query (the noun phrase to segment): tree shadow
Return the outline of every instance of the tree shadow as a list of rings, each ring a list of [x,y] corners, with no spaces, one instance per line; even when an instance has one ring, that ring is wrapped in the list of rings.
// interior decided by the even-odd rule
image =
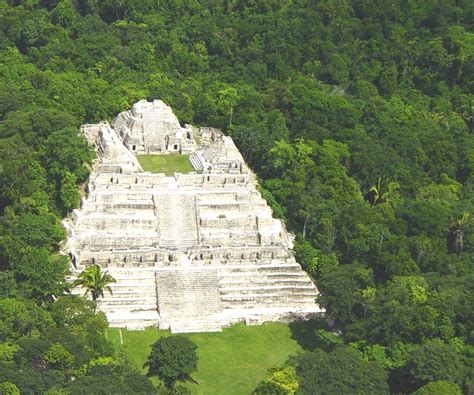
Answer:
[[[295,321],[290,323],[289,327],[292,333],[292,338],[306,351],[312,351],[322,346],[320,338],[316,335],[318,330],[324,330],[329,331],[330,329],[325,319],[321,318],[315,318],[310,320],[304,321]]]

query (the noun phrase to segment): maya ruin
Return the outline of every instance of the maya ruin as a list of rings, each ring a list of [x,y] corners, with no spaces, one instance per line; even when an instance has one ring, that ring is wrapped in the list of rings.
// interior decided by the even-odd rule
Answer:
[[[222,327],[237,322],[256,324],[269,321],[305,318],[322,312],[315,300],[318,293],[315,285],[296,261],[291,251],[292,239],[281,221],[272,217],[272,211],[260,194],[255,177],[247,166],[231,138],[216,129],[186,125],[182,127],[170,107],[158,100],[151,102],[143,100],[134,105],[132,110],[120,113],[113,122],[83,125],[82,132],[89,143],[94,146],[98,155],[87,185],[87,194],[80,206],[64,223],[68,233],[66,248],[73,262],[73,272],[77,274],[90,264],[97,264],[106,269],[117,281],[112,287],[113,295],[107,294],[99,303],[99,309],[106,313],[111,326],[139,329],[151,325],[177,332],[219,331]],[[187,154],[195,171],[188,174],[176,173],[172,176],[144,171],[135,155],[156,154],[165,155],[171,153]]]

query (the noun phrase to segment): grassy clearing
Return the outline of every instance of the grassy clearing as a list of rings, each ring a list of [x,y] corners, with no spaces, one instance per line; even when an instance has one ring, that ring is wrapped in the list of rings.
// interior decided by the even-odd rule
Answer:
[[[195,171],[190,162],[189,161],[189,155],[173,153],[174,154],[162,155],[137,155],[137,159],[144,170],[154,173],[164,173],[168,176],[172,176],[175,172],[182,173],[187,173]]]
[[[269,368],[282,365],[290,355],[294,355],[303,350],[309,338],[313,338],[313,323],[301,323],[296,327],[291,324],[275,323],[269,323],[261,326],[255,326],[235,325],[229,328],[225,328],[222,333],[201,333],[184,335],[197,344],[199,360],[198,371],[194,373],[193,377],[199,384],[186,383],[194,394],[224,394],[228,395],[237,394],[250,394],[259,382],[264,379]],[[151,345],[160,337],[169,336],[171,332],[148,328],[144,331],[130,331],[122,330],[125,355],[141,369],[151,349]],[[118,329],[109,329],[109,338],[117,349],[121,349]]]

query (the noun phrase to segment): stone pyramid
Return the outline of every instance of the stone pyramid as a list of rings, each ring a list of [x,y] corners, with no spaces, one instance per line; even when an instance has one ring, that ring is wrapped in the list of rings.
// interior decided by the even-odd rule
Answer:
[[[112,124],[106,123],[83,125],[81,130],[88,142],[95,147],[98,155],[88,182],[87,195],[80,205],[63,224],[69,233],[65,249],[71,258],[75,275],[91,264],[99,264],[118,281],[112,285],[113,295],[106,294],[99,302],[99,308],[106,313],[111,326],[140,329],[151,325],[177,332],[219,331],[222,327],[238,322],[257,325],[266,321],[303,319],[322,312],[316,302],[317,288],[295,259],[291,251],[292,238],[281,221],[272,217],[272,212],[259,192],[256,180],[230,137],[213,128],[182,127],[170,108],[161,101],[139,101],[131,110],[119,114]],[[166,155],[172,152],[187,154],[195,172],[168,176],[143,171],[135,155],[148,153]]]

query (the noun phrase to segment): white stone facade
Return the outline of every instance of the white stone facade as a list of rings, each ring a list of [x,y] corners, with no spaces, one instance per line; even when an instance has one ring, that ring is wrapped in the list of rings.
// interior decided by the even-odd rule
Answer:
[[[237,322],[256,324],[272,320],[290,320],[303,318],[322,312],[316,302],[317,288],[291,254],[292,240],[281,221],[272,217],[272,212],[258,191],[258,185],[231,138],[214,129],[186,127],[192,134],[186,136],[192,153],[190,160],[197,172],[168,177],[143,171],[132,152],[169,152],[164,137],[169,131],[180,132],[179,123],[169,107],[160,101],[148,103],[140,101],[131,112],[121,113],[113,123],[115,130],[108,124],[84,125],[82,130],[88,141],[96,147],[98,157],[88,183],[88,196],[64,223],[68,231],[67,250],[72,259],[76,273],[95,263],[107,269],[118,282],[112,285],[113,295],[107,295],[100,302],[99,308],[105,312],[112,326],[135,328],[154,325],[177,332],[202,331],[218,331],[224,326]],[[138,114],[145,115],[143,121],[129,122]],[[135,150],[131,150],[130,144],[136,144]]]
[[[158,153],[165,154],[171,152],[190,153],[193,149],[193,143],[192,127],[188,125],[182,128],[177,118],[169,106],[160,100],[156,100],[149,102],[142,100],[133,105],[132,110],[123,112],[117,116],[112,125],[115,131],[122,139],[124,144],[130,151],[140,154],[149,154]]]

